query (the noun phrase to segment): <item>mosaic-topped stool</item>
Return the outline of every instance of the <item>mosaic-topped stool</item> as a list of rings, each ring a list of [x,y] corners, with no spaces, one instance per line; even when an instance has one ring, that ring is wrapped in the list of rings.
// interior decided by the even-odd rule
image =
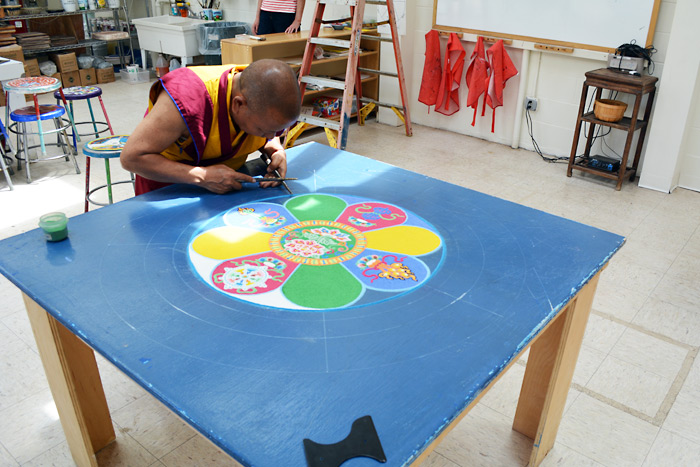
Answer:
[[[112,135],[99,138],[86,143],[83,148],[83,152],[87,157],[89,163],[89,158],[101,158],[105,160],[106,180],[106,184],[97,187],[91,190],[89,188],[89,172],[86,170],[86,188],[85,197],[88,202],[100,206],[105,206],[113,203],[113,199],[112,186],[118,184],[125,184],[127,183],[134,184],[134,177],[131,173],[131,179],[122,181],[112,182],[109,160],[113,158],[118,158],[128,138],[128,135]],[[108,203],[100,203],[90,198],[95,192],[106,187],[108,191]],[[87,212],[88,208],[86,203],[85,211]]]
[[[58,90],[59,94],[61,95],[63,104],[67,109],[67,102],[63,93],[61,81],[56,78],[45,76],[38,76],[36,77],[30,77],[20,78],[9,81],[3,83],[3,89],[6,95],[6,121],[10,118],[8,117],[10,107],[9,102],[11,93],[15,93],[24,95],[31,94],[33,98],[34,107],[36,110],[36,121],[39,128],[38,132],[42,154],[46,156],[46,151],[41,122],[43,120],[40,116],[37,95]],[[66,109],[71,125],[74,129],[72,113]]]
[[[73,101],[86,101],[90,116],[90,120],[74,122],[76,128],[82,125],[91,125],[93,131],[88,131],[81,133],[73,132],[73,143],[76,148],[80,136],[87,136],[94,135],[95,138],[99,138],[100,134],[108,131],[110,135],[114,135],[114,133],[102,99],[102,88],[95,86],[75,86],[62,89],[66,100],[70,102],[70,112],[77,120],[73,105]],[[105,121],[96,120],[91,102],[92,98],[98,98]],[[86,158],[86,194],[89,189],[90,165],[90,157]],[[61,96],[59,91],[55,91],[54,96],[58,103]],[[84,210],[88,212],[88,200],[86,195]]]
[[[17,135],[16,153],[17,167],[21,171],[21,164],[23,160],[27,182],[31,184],[30,163],[61,158],[72,161],[75,167],[76,173],[81,173],[76,159],[74,147],[70,143],[66,130],[71,124],[63,121],[62,117],[66,112],[65,107],[54,105],[40,105],[39,107],[29,106],[18,109],[9,114],[13,123],[8,127],[9,131]],[[45,145],[54,145],[62,148],[62,154],[31,160],[28,151],[41,145],[29,145],[28,136],[37,133],[43,143],[44,135],[56,133],[57,139],[56,143],[51,143],[41,144],[42,152],[46,156]],[[40,124],[42,120],[52,120],[55,128],[51,130],[44,129]],[[38,132],[33,132],[27,127],[27,123],[37,122]]]

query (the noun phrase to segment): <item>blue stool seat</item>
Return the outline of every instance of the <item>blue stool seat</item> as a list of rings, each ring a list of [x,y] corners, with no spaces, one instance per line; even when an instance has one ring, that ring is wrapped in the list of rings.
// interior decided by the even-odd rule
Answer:
[[[72,86],[74,87],[64,88],[63,90],[66,100],[82,100],[100,96],[102,92],[101,88],[94,86]],[[61,98],[59,91],[55,91],[53,96],[57,99]]]
[[[29,107],[24,107],[11,112],[10,116],[11,120],[18,122],[36,122],[37,120],[36,110],[34,106],[27,106]],[[65,108],[57,105],[40,105],[39,108],[41,120],[47,120],[57,118],[65,114]]]

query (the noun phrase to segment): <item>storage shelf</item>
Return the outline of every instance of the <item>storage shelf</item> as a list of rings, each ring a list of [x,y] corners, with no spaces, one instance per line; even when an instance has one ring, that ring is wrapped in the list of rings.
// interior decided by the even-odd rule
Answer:
[[[631,128],[631,118],[625,117],[621,120],[617,122],[609,122],[601,120],[596,118],[593,112],[589,112],[584,114],[581,118],[581,120],[598,125],[606,126],[626,131]],[[636,120],[635,131],[647,126],[647,122],[639,119]]]
[[[318,90],[306,90],[304,94],[305,97],[314,97],[326,94],[332,92],[340,93],[342,97],[342,91],[334,88],[325,88]],[[362,80],[363,85],[376,80],[379,78],[376,76],[372,76]]]
[[[75,44],[37,49],[36,50],[28,49],[23,49],[24,56],[31,55],[36,55],[44,53],[48,53],[67,50],[97,46],[106,44],[106,41],[92,40],[85,40]]]
[[[7,16],[1,20],[3,21],[12,21],[34,19],[50,18],[54,17],[67,16],[72,16],[90,13],[117,11],[122,8],[99,8],[101,9],[87,10],[79,10],[72,12],[68,12],[64,11],[60,12],[35,14],[27,14],[21,15]]]
[[[618,180],[619,176],[619,170],[612,172],[588,166],[590,160],[589,158],[581,157],[576,159],[576,162],[572,165],[572,169],[574,169],[604,177],[613,180]],[[630,177],[634,177],[636,170],[635,168],[628,167],[625,172],[625,175],[630,175]]]

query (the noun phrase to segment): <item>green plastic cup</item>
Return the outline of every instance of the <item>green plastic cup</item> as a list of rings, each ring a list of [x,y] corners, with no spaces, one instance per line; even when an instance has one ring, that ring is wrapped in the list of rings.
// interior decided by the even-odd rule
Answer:
[[[68,236],[67,222],[68,222],[67,216],[61,212],[51,212],[40,217],[39,225],[44,232],[47,241],[55,242],[63,240]]]

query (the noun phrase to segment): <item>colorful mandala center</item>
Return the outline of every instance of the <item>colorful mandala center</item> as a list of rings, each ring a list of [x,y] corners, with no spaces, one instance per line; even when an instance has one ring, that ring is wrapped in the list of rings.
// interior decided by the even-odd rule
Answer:
[[[291,262],[315,266],[321,266],[341,263],[359,255],[366,247],[366,239],[363,233],[355,228],[339,222],[318,220],[304,221],[288,225],[274,233],[270,240],[270,245],[273,252]]]

